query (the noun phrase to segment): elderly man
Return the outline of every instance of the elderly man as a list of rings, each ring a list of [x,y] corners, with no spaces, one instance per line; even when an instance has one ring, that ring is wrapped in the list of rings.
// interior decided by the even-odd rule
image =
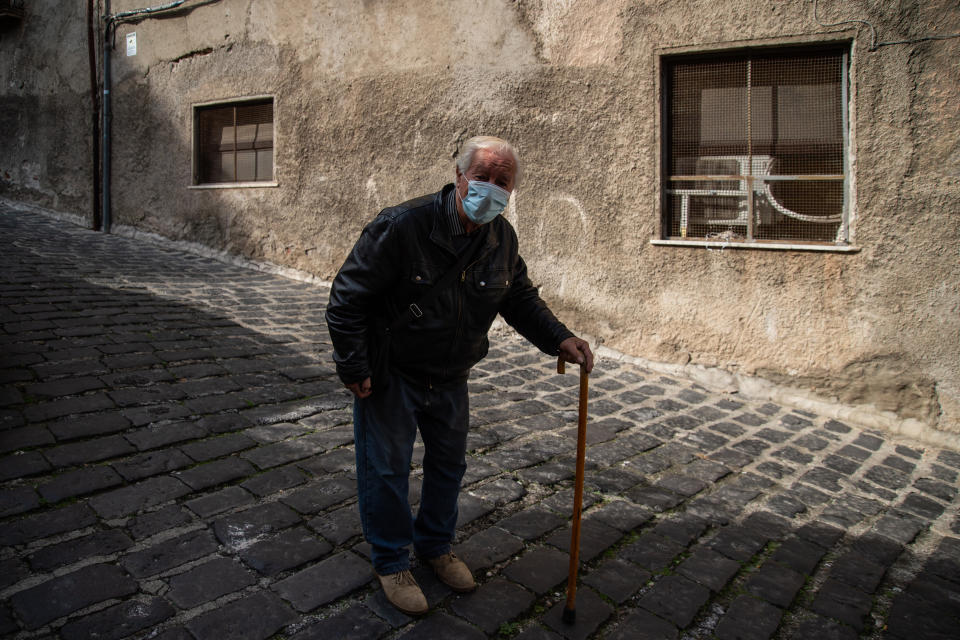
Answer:
[[[497,313],[543,352],[592,369],[594,359],[587,342],[573,335],[549,310],[528,278],[514,229],[501,215],[518,180],[519,158],[510,143],[495,137],[474,137],[466,143],[455,165],[456,181],[437,192],[383,210],[364,230],[333,282],[326,314],[338,375],[354,395],[354,420],[359,506],[363,533],[372,548],[372,562],[389,601],[404,613],[418,615],[428,611],[427,601],[410,571],[409,544],[440,580],[457,592],[468,592],[476,587],[470,569],[451,552],[458,512],[458,495],[464,471],[468,420],[467,380],[471,367],[488,353],[487,333]],[[422,491],[418,513],[414,520],[408,500],[408,480],[413,447],[418,427],[424,444]]]

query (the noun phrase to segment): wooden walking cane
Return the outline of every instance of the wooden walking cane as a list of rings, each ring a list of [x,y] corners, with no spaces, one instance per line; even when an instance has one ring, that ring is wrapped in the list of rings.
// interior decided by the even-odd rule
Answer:
[[[579,413],[578,418],[577,453],[575,478],[574,501],[566,604],[562,614],[562,621],[568,624],[574,624],[576,616],[575,604],[580,538],[580,530],[584,477],[588,391],[588,374],[585,367],[581,365],[578,409]],[[565,364],[562,357],[558,361],[557,370],[559,374],[565,374]]]

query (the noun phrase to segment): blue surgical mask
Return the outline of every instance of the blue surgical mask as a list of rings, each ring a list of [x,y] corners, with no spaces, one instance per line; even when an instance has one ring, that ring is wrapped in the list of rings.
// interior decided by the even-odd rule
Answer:
[[[491,221],[503,211],[508,204],[510,192],[489,182],[468,180],[468,191],[466,197],[461,198],[464,212],[469,219],[476,224],[482,225]]]

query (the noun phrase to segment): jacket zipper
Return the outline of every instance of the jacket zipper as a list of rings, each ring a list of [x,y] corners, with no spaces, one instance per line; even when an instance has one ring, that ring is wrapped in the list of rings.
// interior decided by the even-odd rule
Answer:
[[[482,260],[486,254],[481,254],[478,258],[466,266],[460,275],[460,282],[457,288],[457,319],[456,330],[450,353],[452,355],[456,350],[462,334],[463,306],[465,280],[467,271]],[[448,370],[445,375],[450,376]],[[452,358],[448,357],[449,362]]]

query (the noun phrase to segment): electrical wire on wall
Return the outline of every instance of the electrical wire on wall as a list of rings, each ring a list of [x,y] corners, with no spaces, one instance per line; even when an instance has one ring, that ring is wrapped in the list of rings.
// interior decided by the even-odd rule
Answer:
[[[875,26],[867,20],[859,19],[849,19],[831,23],[825,23],[820,20],[818,16],[818,8],[819,0],[813,0],[813,15],[814,19],[820,26],[827,27],[841,26],[848,24],[860,24],[865,25],[872,31],[871,43],[868,50],[873,51],[882,46],[917,43],[926,41],[941,40],[960,38],[960,33],[921,36],[919,37],[901,40],[887,41],[878,42],[878,32]]]
[[[121,12],[114,14],[105,16],[106,28],[108,37],[115,35],[115,30],[118,24],[126,22],[132,22],[145,17],[160,13],[171,12],[188,2],[188,0],[176,0],[154,7],[148,7]],[[191,9],[201,6],[217,2],[220,0],[201,0],[184,8],[185,11]]]

